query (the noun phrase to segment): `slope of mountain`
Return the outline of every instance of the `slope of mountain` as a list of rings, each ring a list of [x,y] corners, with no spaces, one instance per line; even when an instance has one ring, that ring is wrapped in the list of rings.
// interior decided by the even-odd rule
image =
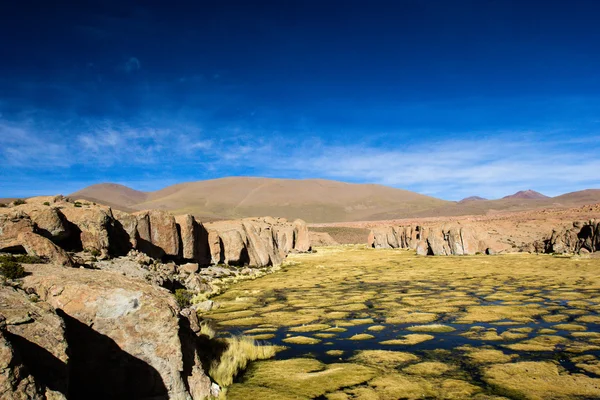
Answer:
[[[239,177],[217,179],[177,184],[154,192],[140,192],[118,184],[104,184],[94,185],[75,193],[70,196],[100,203],[126,211],[149,209],[167,209],[177,214],[190,213],[204,221],[268,215],[291,219],[300,218],[312,223],[384,220],[403,218],[472,215],[478,215],[509,211],[519,211],[542,208],[560,208],[575,207],[587,204],[600,203],[600,189],[591,189],[550,198],[532,191],[524,191],[498,200],[472,199],[468,201],[451,202],[405,190],[372,184],[355,184],[319,179],[296,180],[286,179]]]
[[[382,219],[394,217],[398,215],[411,215],[415,213],[442,206],[450,202],[408,191],[374,184],[354,184],[318,179],[301,180],[239,177],[226,178],[177,184],[155,192],[145,193],[136,191],[121,185],[109,184],[93,185],[71,195],[71,197],[91,200],[110,205],[116,208],[149,209],[166,209],[178,213],[190,213],[204,219],[220,219],[270,215],[288,218],[301,218],[310,222],[322,222]]]
[[[123,185],[111,183],[103,183],[89,186],[82,190],[74,193],[69,196],[75,199],[82,199],[107,205],[128,212],[136,209],[135,205],[146,200],[147,194],[143,192],[135,190]]]
[[[549,197],[538,192],[531,190],[527,190],[523,191],[519,191],[514,194],[503,197],[503,199],[545,199],[549,198]]]

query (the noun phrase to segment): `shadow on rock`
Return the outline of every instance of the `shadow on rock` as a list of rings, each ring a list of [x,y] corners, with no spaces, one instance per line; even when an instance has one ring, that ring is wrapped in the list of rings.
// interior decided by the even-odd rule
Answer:
[[[65,321],[67,338],[69,349],[69,385],[67,398],[72,399],[88,399],[92,398],[113,399],[168,399],[168,391],[158,371],[145,362],[125,352],[109,337],[101,334],[59,309],[56,313]]]
[[[6,331],[4,334],[6,338],[18,352],[24,365],[26,366],[29,373],[34,377],[35,381],[54,391],[56,391],[66,395],[68,390],[68,370],[66,364],[44,348],[28,340],[21,336]]]

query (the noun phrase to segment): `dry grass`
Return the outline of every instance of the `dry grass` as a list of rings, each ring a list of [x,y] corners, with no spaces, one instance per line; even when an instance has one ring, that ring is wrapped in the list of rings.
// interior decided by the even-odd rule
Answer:
[[[246,374],[244,384],[234,384],[228,392],[228,400],[259,398],[255,395],[262,392],[257,388],[266,388],[281,396],[272,398],[287,398],[302,399],[315,398],[336,391],[340,388],[353,386],[368,381],[374,377],[376,371],[371,368],[358,364],[346,363],[325,365],[314,359],[305,359],[301,358],[277,361],[267,361],[255,364]]]
[[[364,333],[362,334],[357,334],[350,337],[349,340],[356,340],[354,341],[361,340],[367,340],[374,339],[375,337],[375,336],[368,334],[364,334]]]
[[[413,345],[424,342],[429,340],[434,339],[434,336],[426,334],[408,334],[401,338],[397,339],[388,340],[380,342],[380,344],[385,345]]]
[[[323,324],[308,324],[310,325],[305,325],[293,327],[289,328],[288,331],[293,332],[311,332],[324,330],[331,327],[329,326],[331,325]]]
[[[451,370],[455,370],[456,366],[451,365],[440,362],[432,361],[434,362],[425,362],[414,364],[403,369],[404,372],[414,375],[429,376],[440,376]]]
[[[321,340],[319,339],[303,336],[294,336],[283,339],[283,342],[291,344],[313,345],[321,342]]]
[[[267,359],[273,357],[280,348],[276,346],[261,346],[256,343],[254,339],[247,337],[242,336],[225,339],[227,348],[222,354],[219,360],[215,360],[211,366],[208,374],[222,387],[226,387],[232,384],[235,376],[241,371],[245,369],[249,362],[257,360]]]
[[[351,361],[373,367],[387,369],[395,369],[400,365],[412,362],[417,361],[419,358],[413,354],[405,352],[392,351],[386,350],[364,350],[359,352],[350,359]]]
[[[493,365],[485,370],[485,378],[488,383],[500,387],[521,397],[534,400],[553,399],[562,399],[583,397],[588,398],[597,398],[600,393],[600,379],[591,378],[584,375],[560,373],[558,366],[551,362],[522,362],[518,363]]]
[[[452,332],[456,330],[456,329],[450,326],[439,324],[431,324],[427,325],[419,325],[408,327],[407,330],[417,332],[432,332],[437,333]]]

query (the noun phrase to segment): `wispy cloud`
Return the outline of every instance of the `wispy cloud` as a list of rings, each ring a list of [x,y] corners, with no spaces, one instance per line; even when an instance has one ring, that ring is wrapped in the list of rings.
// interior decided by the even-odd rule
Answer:
[[[299,138],[265,132],[247,131],[239,127],[207,132],[192,123],[179,123],[175,121],[148,122],[135,124],[109,121],[89,121],[73,126],[28,121],[14,122],[0,119],[0,161],[5,168],[4,179],[11,179],[10,170],[31,170],[30,176],[60,169],[84,167],[93,179],[144,182],[144,188],[159,189],[161,183],[235,175],[257,175],[277,177],[337,179],[352,182],[367,182],[394,186],[448,199],[458,199],[471,195],[497,198],[522,189],[535,189],[551,195],[592,187],[600,187],[600,135],[571,136],[563,132],[484,132],[468,135],[472,140],[442,139],[378,144],[369,142],[341,145],[328,142],[316,135]]]
[[[71,162],[68,150],[68,146],[59,138],[49,132],[36,132],[33,124],[30,120],[17,124],[0,119],[0,160],[4,168],[10,167],[31,168],[37,168],[49,165],[60,167],[70,166]]]

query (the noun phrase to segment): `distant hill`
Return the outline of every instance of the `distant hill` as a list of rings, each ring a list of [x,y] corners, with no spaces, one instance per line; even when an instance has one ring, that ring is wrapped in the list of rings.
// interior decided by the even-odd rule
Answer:
[[[451,202],[405,190],[372,184],[353,184],[329,180],[315,179],[302,180],[240,177],[218,179],[178,184],[155,192],[139,192],[122,185],[112,184],[93,185],[69,196],[75,199],[79,198],[106,204],[126,211],[146,209],[166,209],[178,213],[191,213],[203,219],[223,219],[269,215],[291,219],[301,218],[309,222],[324,222],[369,220],[393,218],[399,215],[410,215],[430,209],[440,207]]]
[[[459,201],[458,203],[466,203],[474,201],[484,201],[488,199],[482,197],[476,196],[470,196]]]
[[[514,194],[503,197],[503,199],[545,199],[549,198],[549,197],[538,192],[531,190],[527,190],[523,191],[519,191]]]
[[[384,220],[402,218],[471,215],[478,215],[508,211],[519,211],[543,208],[570,208],[600,202],[600,189],[591,189],[569,193],[552,198],[530,190],[517,193],[498,200],[488,200],[475,196],[457,202],[447,201],[405,190],[372,184],[355,184],[319,179],[308,179],[304,180],[244,177],[232,177],[178,184],[153,192],[141,192],[122,185],[109,183],[93,185],[70,195],[74,199],[83,199],[96,202],[126,211],[149,209],[166,209],[178,214],[189,213],[204,221],[267,215],[292,219],[299,218],[314,223]]]

